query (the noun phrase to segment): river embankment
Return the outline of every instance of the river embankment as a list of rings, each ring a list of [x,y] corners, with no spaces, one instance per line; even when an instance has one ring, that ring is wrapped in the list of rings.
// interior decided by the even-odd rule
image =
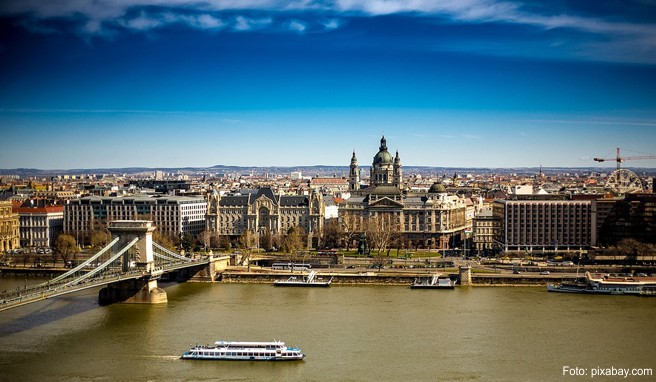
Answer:
[[[321,272],[320,274],[324,279],[332,278],[333,285],[410,285],[418,277],[427,277],[433,275],[429,273],[412,273],[390,270],[381,272],[372,271],[351,273],[331,272]],[[577,276],[565,275],[553,275],[491,274],[481,273],[472,275],[472,286],[544,286],[551,283],[559,283],[565,280],[572,280]],[[294,273],[266,272],[259,270],[255,272],[236,270],[226,270],[220,274],[217,281],[227,283],[273,284],[275,280],[284,280],[293,276],[301,276],[299,272]],[[459,273],[442,273],[456,282],[459,278]]]
[[[333,278],[333,285],[409,285],[418,277],[427,277],[432,276],[434,272],[425,271],[409,272],[405,270],[394,269],[355,271],[336,269],[319,270],[320,277],[327,278]],[[545,275],[534,272],[515,274],[508,272],[487,273],[485,272],[479,273],[473,272],[471,286],[543,286],[577,278],[575,273],[555,272]],[[292,276],[301,276],[301,272],[282,272],[260,267],[250,270],[246,267],[229,267],[219,273],[215,281],[221,283],[273,284],[275,280],[285,280]],[[42,268],[9,266],[0,268],[0,277],[19,278],[52,278],[70,270],[66,268],[52,267]],[[459,274],[451,270],[437,272],[459,282]]]

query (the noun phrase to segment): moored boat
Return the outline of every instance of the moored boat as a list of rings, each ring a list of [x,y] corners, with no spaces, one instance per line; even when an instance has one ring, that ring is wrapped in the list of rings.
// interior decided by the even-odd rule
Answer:
[[[197,345],[192,347],[181,356],[182,359],[213,360],[238,360],[261,361],[274,361],[301,360],[305,357],[300,348],[292,347],[287,347],[284,342],[280,341],[262,342],[221,341],[216,341],[214,346],[209,346]]]
[[[455,285],[454,281],[447,277],[438,277],[441,276],[437,274],[430,277],[420,277],[416,278],[411,285],[411,289],[454,289]]]
[[[656,278],[650,277],[612,277],[608,276],[602,277],[594,277],[587,271],[583,280],[569,281],[565,281],[558,285],[552,284],[546,285],[549,292],[573,293],[594,294],[631,295],[638,295],[647,296],[651,295],[656,288]]]
[[[329,287],[332,282],[332,276],[329,280],[325,280],[318,276],[317,272],[312,271],[307,275],[301,276],[300,278],[296,276],[292,276],[285,280],[278,280],[274,281],[274,286],[282,286],[305,287]]]

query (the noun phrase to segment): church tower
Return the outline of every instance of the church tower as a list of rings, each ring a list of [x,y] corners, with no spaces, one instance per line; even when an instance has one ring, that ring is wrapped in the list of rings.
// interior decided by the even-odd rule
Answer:
[[[393,185],[400,189],[402,189],[402,177],[401,162],[399,154],[397,149],[396,154],[394,161],[393,172]]]
[[[350,165],[349,178],[349,191],[358,191],[360,188],[360,180],[359,169],[357,164],[357,160],[354,150],[353,153]]]

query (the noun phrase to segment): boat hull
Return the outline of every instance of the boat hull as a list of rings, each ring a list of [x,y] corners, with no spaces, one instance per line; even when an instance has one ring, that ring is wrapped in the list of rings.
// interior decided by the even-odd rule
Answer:
[[[268,357],[264,356],[251,356],[233,357],[211,356],[202,356],[190,355],[185,353],[181,357],[181,359],[192,360],[215,361],[301,361],[304,359],[304,355],[299,357],[280,357],[272,356]]]
[[[547,292],[567,293],[591,294],[610,295],[644,295],[642,288],[626,287],[618,286],[614,287],[587,285],[577,286],[579,285],[554,285],[551,284],[547,285]]]
[[[414,289],[455,289],[455,285],[416,285],[414,284],[409,288]]]
[[[332,284],[328,282],[317,282],[313,283],[297,282],[293,282],[281,281],[279,282],[274,282],[274,286],[283,287],[311,287],[326,288],[328,287]]]
[[[187,351],[182,354],[181,359],[202,360],[237,361],[294,361],[301,360],[305,357],[300,348],[292,347],[287,347],[282,341],[260,342],[238,341],[216,341],[214,346],[209,346],[197,345],[192,347]]]
[[[590,294],[611,294],[610,291],[597,290],[587,287],[576,287],[560,286],[548,284],[547,287],[548,292],[563,293],[567,293]]]

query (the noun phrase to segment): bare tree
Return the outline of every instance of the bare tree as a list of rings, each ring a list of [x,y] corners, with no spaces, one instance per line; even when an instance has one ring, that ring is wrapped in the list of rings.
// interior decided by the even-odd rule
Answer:
[[[380,270],[389,263],[389,258],[381,254],[377,254],[379,255],[374,256],[372,261],[372,265]]]
[[[266,251],[270,251],[274,246],[274,238],[272,232],[267,228],[266,228],[263,235],[260,235],[260,247],[264,249]]]
[[[375,214],[369,217],[365,229],[366,236],[372,248],[376,249],[378,255],[385,253],[395,237],[398,231],[395,224],[392,219],[394,215],[390,214]]]
[[[250,271],[250,258],[252,253],[252,249],[255,245],[257,239],[255,234],[252,231],[248,230],[240,236],[239,241],[239,246],[242,251],[241,261],[239,261],[239,265],[247,264]]]
[[[158,244],[170,250],[175,250],[175,242],[173,238],[172,238],[168,235],[161,233],[158,229],[153,232],[153,235],[152,240]]]
[[[360,236],[363,232],[363,228],[358,224],[359,222],[358,218],[354,214],[346,212],[340,218],[340,225],[343,239],[346,243],[346,251],[350,250],[350,247],[353,241]]]
[[[91,234],[90,244],[91,244],[93,250],[96,251],[102,248],[108,244],[111,240],[111,234],[104,230],[94,230]]]
[[[303,247],[303,234],[302,230],[298,227],[290,227],[282,240],[281,245],[281,252],[286,253],[290,262],[295,263],[300,259],[299,252]]]
[[[373,263],[379,270],[390,262],[389,254],[395,241],[397,241],[400,236],[398,225],[394,219],[394,213],[378,213],[369,217],[365,229],[367,239],[370,244],[376,251],[374,258]]]
[[[232,247],[232,243],[231,245],[230,238],[226,235],[218,235],[212,237],[213,239],[214,244],[212,244],[213,249],[214,248],[222,248],[225,250],[230,250]]]
[[[79,248],[76,244],[75,238],[67,234],[60,234],[57,238],[55,242],[55,252],[59,254],[63,260],[64,264],[67,264],[69,260],[71,255],[77,254],[79,252]]]
[[[322,242],[321,246],[325,248],[339,248],[344,235],[343,228],[336,219],[330,219],[325,225],[323,233]]]

